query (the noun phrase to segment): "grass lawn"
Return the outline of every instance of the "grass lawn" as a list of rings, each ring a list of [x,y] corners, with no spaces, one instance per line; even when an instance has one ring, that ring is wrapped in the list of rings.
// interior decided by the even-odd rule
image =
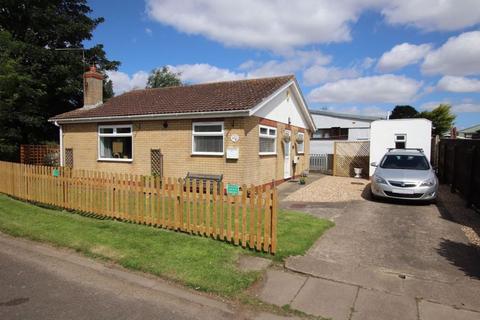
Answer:
[[[258,278],[260,274],[253,272],[242,272],[236,268],[236,260],[240,254],[256,254],[276,260],[281,260],[290,255],[296,255],[304,253],[322,233],[334,224],[329,221],[315,218],[303,213],[280,210],[278,222],[278,253],[274,256],[258,253],[213,239],[160,229],[116,221],[90,218],[64,211],[47,209],[13,199],[0,193],[0,230],[8,234],[46,242],[65,247],[72,248],[87,255],[114,261],[125,267],[150,273],[179,282],[190,287],[227,296],[231,296],[244,290]]]

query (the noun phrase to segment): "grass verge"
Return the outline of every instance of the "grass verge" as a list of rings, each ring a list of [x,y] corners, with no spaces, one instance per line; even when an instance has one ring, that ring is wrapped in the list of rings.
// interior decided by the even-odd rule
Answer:
[[[110,220],[93,219],[64,211],[48,209],[22,202],[0,194],[0,230],[8,234],[50,243],[60,246],[71,248],[90,256],[111,260],[125,267],[154,274],[183,284],[198,290],[216,293],[227,297],[243,291],[259,277],[259,272],[242,272],[236,268],[236,262],[239,255],[252,252],[230,244],[207,238],[138,225]],[[278,223],[278,254],[274,256],[259,254],[265,257],[280,260],[287,256],[301,254],[306,251],[321,234],[333,224],[329,221],[315,218],[303,213],[284,211],[280,211]]]

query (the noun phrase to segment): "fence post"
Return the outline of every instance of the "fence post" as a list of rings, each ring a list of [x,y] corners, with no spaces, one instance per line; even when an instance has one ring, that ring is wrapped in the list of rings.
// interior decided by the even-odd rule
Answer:
[[[477,151],[477,147],[475,144],[472,148],[472,158],[470,164],[470,173],[469,185],[468,189],[467,202],[466,204],[467,208],[471,207],[473,202],[473,199],[475,191],[474,187],[476,174],[477,174],[477,163],[478,159],[476,159]]]
[[[332,163],[333,171],[333,176],[336,176],[336,162],[337,158],[336,160],[337,148],[337,142],[334,142],[334,146],[333,161],[332,160],[333,164]]]
[[[456,142],[455,142],[453,150],[453,158],[452,165],[453,171],[451,185],[451,193],[455,193],[457,176],[455,168],[456,168],[457,157],[457,153],[458,147]]]
[[[271,212],[271,219],[270,228],[271,232],[270,237],[270,252],[275,255],[277,244],[277,195],[277,190],[278,189],[274,188],[272,193],[271,194],[272,199],[270,208],[269,208]]]

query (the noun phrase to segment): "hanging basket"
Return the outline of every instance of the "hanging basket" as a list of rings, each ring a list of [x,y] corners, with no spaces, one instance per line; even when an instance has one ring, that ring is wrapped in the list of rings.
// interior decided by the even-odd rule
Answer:
[[[291,141],[291,135],[289,133],[285,132],[284,131],[283,137],[283,141],[287,143]]]
[[[304,139],[304,135],[301,135],[297,133],[296,136],[296,142],[299,143],[303,143]]]

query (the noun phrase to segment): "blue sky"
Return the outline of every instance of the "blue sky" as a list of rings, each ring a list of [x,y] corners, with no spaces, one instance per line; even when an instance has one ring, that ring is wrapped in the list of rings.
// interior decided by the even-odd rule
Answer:
[[[166,0],[135,0],[121,1],[91,0],[89,4],[93,10],[92,16],[102,16],[106,21],[95,30],[92,40],[85,43],[86,47],[99,43],[104,44],[108,57],[122,62],[118,72],[109,72],[116,94],[145,86],[149,71],[164,65],[179,73],[185,83],[194,83],[241,79],[288,74],[295,74],[311,108],[327,108],[335,111],[377,115],[383,115],[397,104],[410,104],[418,110],[430,109],[443,102],[451,104],[457,116],[456,127],[464,128],[480,122],[480,7],[477,0],[339,0],[335,1],[307,0],[296,1],[278,0],[263,1],[253,0],[202,0],[188,1]]]

